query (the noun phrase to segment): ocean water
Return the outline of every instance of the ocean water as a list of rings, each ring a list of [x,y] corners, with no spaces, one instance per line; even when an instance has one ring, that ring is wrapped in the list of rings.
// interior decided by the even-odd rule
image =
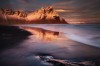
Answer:
[[[32,24],[34,25],[27,25],[25,26],[34,27],[39,27],[45,29],[54,31],[63,32],[66,37],[72,40],[83,43],[89,45],[93,46],[100,47],[100,25],[73,25],[59,24],[53,24],[55,25],[48,24],[36,25]]]
[[[76,63],[76,60],[80,61],[87,60],[91,60],[92,57],[94,59],[99,57],[100,59],[100,26],[98,25],[74,25],[56,24],[28,24],[26,25],[17,25],[18,28],[19,26],[18,30],[12,29],[13,28],[17,26],[14,26],[10,28],[7,28],[11,26],[6,27],[6,30],[2,30],[3,34],[1,33],[2,34],[0,38],[0,45],[2,42],[2,45],[6,44],[13,45],[14,43],[14,46],[8,47],[6,49],[4,48],[0,54],[0,66],[49,66],[51,65],[46,65],[40,61],[37,57],[38,56],[51,56],[57,59],[68,60],[75,61]],[[25,33],[27,32],[32,34],[27,35],[27,36],[23,34],[27,34]],[[58,31],[60,34],[60,36],[58,36]],[[54,35],[51,33],[53,33],[57,36],[52,36]],[[54,33],[55,31],[56,33],[56,34]],[[44,33],[46,34],[43,34]]]

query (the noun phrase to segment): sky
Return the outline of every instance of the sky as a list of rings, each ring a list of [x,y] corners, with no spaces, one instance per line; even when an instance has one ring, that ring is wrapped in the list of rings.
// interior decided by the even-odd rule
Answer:
[[[9,8],[17,10],[33,10],[33,11],[38,9],[42,7],[52,6],[51,5],[56,9],[54,10],[57,10],[61,16],[62,17],[69,21],[80,21],[78,22],[82,21],[80,22],[85,21],[90,21],[88,22],[96,21],[94,22],[100,21],[100,0],[0,0],[0,8]]]

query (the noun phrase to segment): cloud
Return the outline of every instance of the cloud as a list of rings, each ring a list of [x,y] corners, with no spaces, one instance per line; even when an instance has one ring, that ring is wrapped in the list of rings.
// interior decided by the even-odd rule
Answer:
[[[11,7],[10,0],[0,0],[0,8],[8,8],[9,7],[10,8]]]
[[[68,17],[69,19],[69,17],[72,18],[78,18],[76,19],[80,18],[78,19],[83,18],[94,18],[92,17],[96,18],[94,17],[99,18],[100,18],[99,14],[100,16],[100,0],[0,0],[0,7],[7,8],[17,9],[30,10],[36,10],[42,7],[44,7],[48,6],[53,5],[56,11],[60,13],[60,15],[66,18]]]
[[[59,9],[54,11],[59,12],[66,12],[64,13],[69,12],[74,12],[71,10],[67,10]]]
[[[94,18],[95,19],[100,18],[99,14],[100,16],[100,0],[61,0],[59,1],[58,1],[54,3],[53,4],[57,11],[60,12],[61,16],[65,17],[65,18],[69,17],[67,18],[71,17],[70,18],[85,19],[93,19]]]

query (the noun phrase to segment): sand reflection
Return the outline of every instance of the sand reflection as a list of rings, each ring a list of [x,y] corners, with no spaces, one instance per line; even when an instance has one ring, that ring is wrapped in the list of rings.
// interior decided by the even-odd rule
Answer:
[[[62,33],[56,31],[46,30],[41,28],[31,27],[21,27],[21,28],[30,32],[34,35],[35,35],[36,38],[45,40],[49,41],[47,40],[57,40],[59,37],[60,39],[60,37]]]

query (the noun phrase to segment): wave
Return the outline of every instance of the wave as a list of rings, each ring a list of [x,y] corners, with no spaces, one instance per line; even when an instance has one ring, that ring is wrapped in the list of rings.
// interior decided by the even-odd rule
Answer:
[[[45,24],[39,25],[35,25],[31,24],[33,25],[23,25],[26,26],[31,27],[29,26],[33,27],[37,27],[42,28],[48,30],[54,31],[61,32],[68,38],[75,41],[83,43],[89,45],[97,47],[100,47],[100,33],[99,35],[100,31],[100,28],[99,30],[100,26],[98,25],[67,25],[63,24],[59,25],[58,24],[52,25],[47,24],[43,25]],[[23,26],[22,24],[21,26]]]
[[[73,34],[69,35],[67,35],[67,37],[75,41],[83,43],[89,45],[97,47],[100,47],[100,35],[99,37],[95,36],[90,38],[80,36]]]

